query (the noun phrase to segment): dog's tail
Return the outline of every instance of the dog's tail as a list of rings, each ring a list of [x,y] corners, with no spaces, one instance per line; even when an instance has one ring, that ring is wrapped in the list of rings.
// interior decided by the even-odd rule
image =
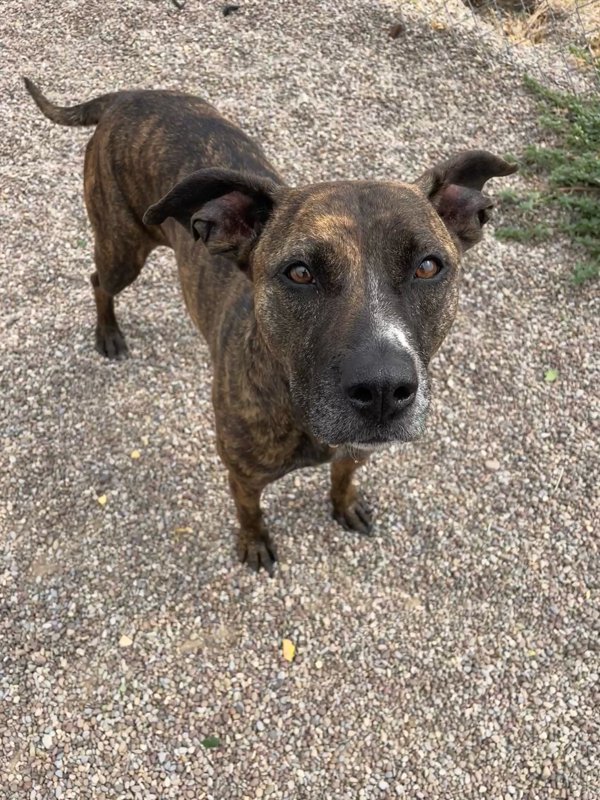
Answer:
[[[113,102],[118,93],[110,93],[99,96],[87,102],[70,107],[62,107],[54,104],[45,97],[37,85],[24,76],[25,86],[38,107],[47,118],[56,123],[69,126],[84,126],[97,124],[106,108]]]

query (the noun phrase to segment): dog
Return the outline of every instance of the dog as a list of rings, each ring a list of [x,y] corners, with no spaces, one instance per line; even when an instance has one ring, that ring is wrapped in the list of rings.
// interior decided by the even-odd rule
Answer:
[[[128,348],[115,316],[114,298],[135,280],[150,252],[161,244],[174,249],[184,301],[191,318],[209,345],[214,372],[212,391],[219,454],[226,467],[239,522],[237,552],[242,562],[272,574],[277,555],[259,507],[263,488],[294,469],[331,462],[331,499],[334,518],[346,528],[368,535],[373,528],[373,512],[358,493],[352,477],[373,451],[391,443],[412,441],[422,433],[430,401],[428,365],[450,328],[456,313],[462,253],[479,241],[493,201],[481,191],[491,177],[511,175],[518,167],[484,150],[464,151],[433,166],[414,181],[337,181],[290,187],[268,161],[262,148],[203,99],[173,91],[117,91],[71,107],[54,106],[33,82],[25,78],[26,88],[43,114],[58,125],[97,126],[86,148],[84,171],[85,202],[94,233],[95,272],[90,276],[97,310],[96,347],[106,358],[124,357]]]

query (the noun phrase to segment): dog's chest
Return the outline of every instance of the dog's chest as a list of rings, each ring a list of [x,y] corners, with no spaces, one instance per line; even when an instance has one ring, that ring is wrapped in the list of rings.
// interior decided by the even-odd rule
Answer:
[[[304,467],[315,466],[331,461],[334,456],[334,449],[327,445],[318,442],[313,438],[303,434],[300,438],[293,455],[292,464],[285,472]]]

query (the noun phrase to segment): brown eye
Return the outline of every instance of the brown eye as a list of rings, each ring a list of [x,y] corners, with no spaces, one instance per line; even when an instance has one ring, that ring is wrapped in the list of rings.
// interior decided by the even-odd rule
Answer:
[[[310,271],[306,265],[299,263],[290,265],[286,270],[284,274],[293,282],[297,284],[307,285],[316,283]]]
[[[421,279],[429,279],[434,277],[441,271],[441,264],[436,259],[428,258],[422,261],[415,273],[415,277]]]

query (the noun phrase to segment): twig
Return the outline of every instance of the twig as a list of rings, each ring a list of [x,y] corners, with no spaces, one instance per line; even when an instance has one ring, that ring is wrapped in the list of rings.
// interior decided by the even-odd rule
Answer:
[[[554,495],[558,489],[562,479],[565,470],[564,466],[563,468],[562,466],[557,480],[551,492],[551,495]]]

